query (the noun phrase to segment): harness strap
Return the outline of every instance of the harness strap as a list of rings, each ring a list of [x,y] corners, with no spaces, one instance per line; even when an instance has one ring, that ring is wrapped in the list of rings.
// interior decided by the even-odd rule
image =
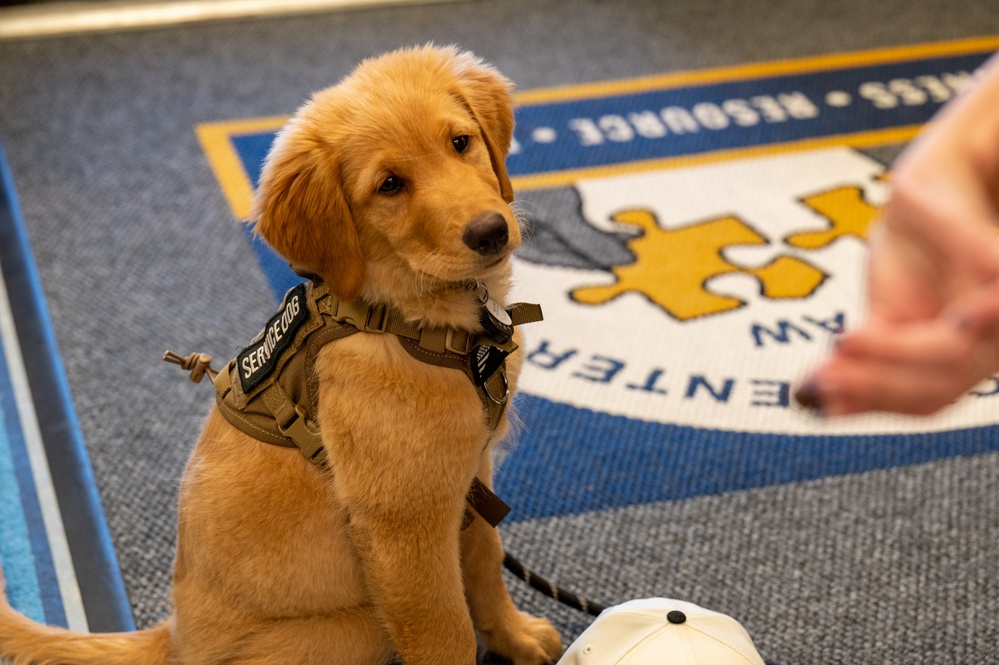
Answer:
[[[403,319],[401,314],[381,304],[369,304],[353,301],[341,301],[322,284],[314,287],[319,311],[335,320],[352,326],[361,331],[373,333],[388,333],[418,342],[423,349],[438,353],[448,351],[461,355],[468,354],[473,346],[474,339],[468,332],[457,329],[437,327],[422,327]],[[540,305],[529,303],[514,303],[508,308],[513,326],[542,321],[543,317]],[[511,350],[516,347],[509,342],[499,347],[514,346]]]
[[[542,308],[539,304],[529,303],[514,303],[509,307],[509,311],[512,321],[512,326],[517,326],[535,322],[539,322],[543,320]]]
[[[275,446],[300,449],[296,443],[288,439],[279,432],[263,426],[252,418],[247,416],[245,412],[232,404],[229,398],[232,387],[231,374],[234,370],[231,361],[219,372],[214,380],[214,387],[216,391],[216,404],[223,416],[234,426],[241,431],[260,441]]]
[[[285,392],[279,382],[275,381],[265,390],[261,394],[261,400],[274,417],[278,429],[282,436],[292,440],[306,459],[320,467],[326,467],[327,457],[320,433],[309,426],[307,422],[307,412],[302,406],[294,403]]]
[[[478,477],[474,477],[467,495],[466,500],[471,508],[489,524],[494,528],[502,521],[511,510],[510,506],[501,499],[482,481]]]

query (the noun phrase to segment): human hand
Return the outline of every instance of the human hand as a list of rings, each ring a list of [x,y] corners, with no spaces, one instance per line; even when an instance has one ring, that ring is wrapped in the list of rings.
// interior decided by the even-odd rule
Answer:
[[[978,89],[944,111],[900,159],[893,173],[892,196],[871,238],[867,282],[869,313],[861,328],[840,338],[830,358],[796,392],[797,401],[830,417],[877,410],[926,415],[947,406],[980,381],[999,370],[999,244],[996,226],[999,214],[999,69],[994,58]]]

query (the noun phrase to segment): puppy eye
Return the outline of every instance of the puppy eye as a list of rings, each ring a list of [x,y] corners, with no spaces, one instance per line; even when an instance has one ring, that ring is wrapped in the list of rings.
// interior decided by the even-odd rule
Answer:
[[[459,154],[464,152],[467,148],[469,144],[470,137],[467,135],[462,135],[456,137],[452,139],[452,143],[455,149]]]
[[[403,187],[402,179],[396,176],[392,175],[386,178],[378,189],[379,193],[392,195],[400,191]]]

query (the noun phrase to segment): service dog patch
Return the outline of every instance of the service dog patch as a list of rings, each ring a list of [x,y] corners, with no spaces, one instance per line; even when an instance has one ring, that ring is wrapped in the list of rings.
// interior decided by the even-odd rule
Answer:
[[[308,308],[306,304],[306,287],[304,283],[289,290],[286,294],[280,310],[271,318],[256,339],[237,356],[237,364],[240,381],[244,393],[251,391],[269,376],[275,368],[277,359],[291,343],[297,330],[308,318]]]

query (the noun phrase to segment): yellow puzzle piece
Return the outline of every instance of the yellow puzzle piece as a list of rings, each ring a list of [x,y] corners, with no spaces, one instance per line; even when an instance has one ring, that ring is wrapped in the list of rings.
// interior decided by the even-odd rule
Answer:
[[[870,229],[880,209],[867,202],[860,187],[852,186],[844,186],[801,199],[804,204],[824,217],[830,225],[828,229],[819,231],[794,233],[786,238],[787,244],[801,249],[814,250],[825,248],[840,238],[850,236],[865,242]]]
[[[723,253],[727,247],[738,245],[766,245],[769,241],[736,216],[727,216],[672,229],[661,228],[651,210],[633,209],[616,214],[612,219],[621,224],[636,226],[644,232],[627,243],[636,258],[635,263],[611,268],[617,282],[609,285],[580,287],[570,294],[577,302],[594,305],[605,303],[627,292],[640,293],[674,317],[683,321],[731,310],[746,305],[741,299],[712,292],[708,286],[709,280],[720,275],[739,273],[754,277],[760,282],[762,295],[768,298],[804,298],[810,296],[827,277],[825,273],[799,258],[783,255],[761,268],[748,268],[728,262]]]

